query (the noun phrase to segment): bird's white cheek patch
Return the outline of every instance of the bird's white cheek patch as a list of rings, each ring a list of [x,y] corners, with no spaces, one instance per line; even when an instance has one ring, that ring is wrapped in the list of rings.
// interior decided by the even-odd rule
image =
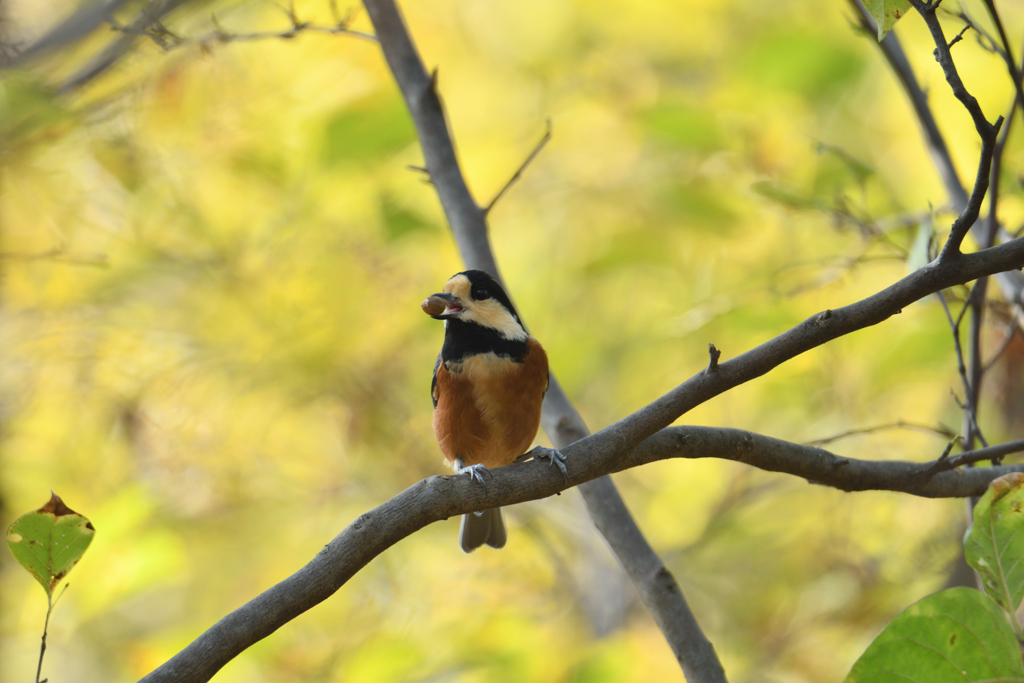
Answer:
[[[491,299],[486,301],[474,302],[463,315],[463,319],[472,321],[489,328],[494,329],[507,339],[524,342],[527,336],[525,331],[506,308],[496,301]]]

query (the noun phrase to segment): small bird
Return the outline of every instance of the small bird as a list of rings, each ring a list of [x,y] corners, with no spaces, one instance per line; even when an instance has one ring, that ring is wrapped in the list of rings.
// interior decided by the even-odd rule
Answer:
[[[539,343],[526,332],[507,294],[491,276],[481,270],[468,270],[450,277],[442,292],[429,296],[420,306],[435,319],[446,321],[444,343],[435,365],[431,391],[434,408],[433,427],[440,449],[458,474],[466,473],[486,487],[487,468],[506,466],[522,458],[538,433],[543,399],[549,383],[549,371],[546,353]],[[501,508],[463,515],[460,533],[460,546],[466,554],[485,544],[494,548],[503,548],[508,538]],[[530,453],[530,457],[547,458],[567,476],[564,458],[557,450],[539,448]]]

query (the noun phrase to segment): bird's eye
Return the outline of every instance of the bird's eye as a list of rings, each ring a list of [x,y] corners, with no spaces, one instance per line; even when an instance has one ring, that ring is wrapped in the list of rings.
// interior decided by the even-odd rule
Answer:
[[[491,296],[489,292],[485,289],[481,288],[477,288],[472,291],[471,295],[474,300],[482,301],[487,299]]]

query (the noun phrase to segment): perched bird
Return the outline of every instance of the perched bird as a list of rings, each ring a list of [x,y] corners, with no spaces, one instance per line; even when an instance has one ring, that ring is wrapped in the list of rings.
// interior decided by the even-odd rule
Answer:
[[[523,456],[535,438],[539,426],[542,402],[549,383],[548,357],[540,344],[526,332],[507,294],[491,276],[480,270],[468,270],[450,277],[442,292],[430,296],[422,304],[423,310],[436,319],[445,321],[444,344],[436,362],[431,388],[434,410],[433,427],[440,448],[458,474],[466,473],[486,487],[487,468],[506,466]],[[459,543],[466,554],[485,544],[494,548],[502,548],[508,538],[501,508],[463,515]],[[541,448],[530,453],[532,457],[550,458],[566,476],[564,457],[556,450]]]

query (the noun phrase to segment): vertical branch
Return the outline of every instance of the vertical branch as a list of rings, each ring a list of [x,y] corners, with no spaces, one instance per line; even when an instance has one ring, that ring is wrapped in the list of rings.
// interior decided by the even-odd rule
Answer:
[[[982,249],[993,246],[999,231],[998,210],[1001,164],[1007,141],[1015,119],[1014,114],[1017,108],[1024,105],[1024,92],[1021,75],[1024,70],[1024,64],[1017,66],[1006,32],[993,0],[985,0],[986,6],[996,28],[1003,46],[1002,54],[1014,87],[1013,99],[1005,117],[1006,122],[995,145],[990,178],[989,211],[980,240]],[[986,307],[988,277],[978,279],[971,302],[971,320],[969,344],[970,371],[969,375],[971,394],[968,398],[973,409],[973,423],[977,423],[977,413],[985,367],[981,355],[981,335]],[[971,450],[974,446],[974,428],[965,431],[964,450]]]
[[[479,206],[470,194],[459,165],[443,108],[437,93],[437,71],[428,76],[394,0],[364,0],[386,60],[408,105],[422,146],[426,169],[437,192],[466,266],[484,270],[501,280],[489,241],[486,219],[487,210]],[[612,548],[668,642],[689,682],[725,682],[725,675],[712,646],[700,628],[674,578],[644,538],[609,477],[604,477],[579,487],[593,520]],[[552,375],[542,414],[542,423],[553,444],[560,449],[588,435],[589,430]]]
[[[936,13],[939,2],[923,2],[919,0],[909,0],[923,18],[936,46],[934,54],[954,95],[963,105],[970,115],[982,142],[982,146],[975,183],[967,203],[952,225],[949,236],[940,255],[940,259],[954,258],[959,254],[963,240],[975,224],[980,213],[981,206],[989,186],[989,179],[998,133],[1003,121],[1001,115],[994,124],[988,121],[975,97],[968,92],[961,79],[953,61],[951,53]]]

